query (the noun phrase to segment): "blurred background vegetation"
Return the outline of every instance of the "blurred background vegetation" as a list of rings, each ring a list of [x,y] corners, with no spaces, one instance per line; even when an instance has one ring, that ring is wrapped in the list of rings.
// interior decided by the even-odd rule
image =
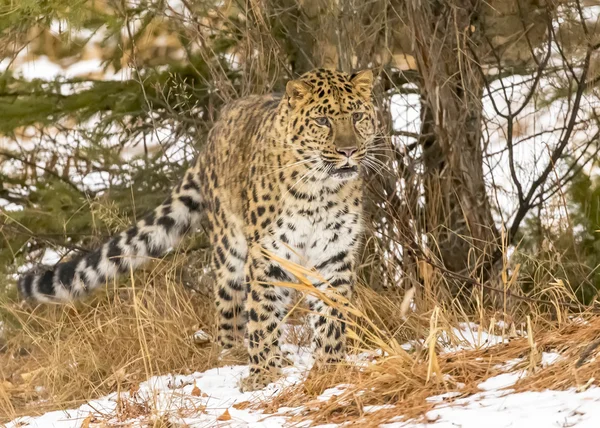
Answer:
[[[535,301],[546,303],[548,311],[593,304],[600,289],[599,182],[597,171],[600,58],[599,2],[591,0],[438,0],[426,2],[395,0],[217,0],[0,0],[0,272],[0,293],[14,296],[14,274],[40,261],[52,264],[76,251],[87,251],[159,203],[198,154],[222,104],[246,94],[282,91],[286,81],[316,66],[334,66],[346,71],[371,67],[377,76],[375,98],[380,111],[381,137],[390,148],[380,154],[387,167],[369,177],[368,230],[361,271],[363,282],[374,289],[401,293],[415,286],[418,298],[434,294],[438,305],[487,301],[517,308]],[[206,257],[195,257],[197,266],[201,271]],[[206,251],[201,244],[190,251]]]

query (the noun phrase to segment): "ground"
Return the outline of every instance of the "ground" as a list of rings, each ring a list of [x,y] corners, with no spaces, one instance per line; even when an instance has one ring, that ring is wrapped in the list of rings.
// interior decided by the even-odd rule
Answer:
[[[435,355],[424,353],[422,362],[428,367],[430,391],[444,392],[430,395],[420,404],[408,411],[406,405],[412,398],[396,401],[383,399],[382,383],[373,385],[382,393],[378,405],[366,391],[368,376],[345,377],[346,382],[339,382],[310,398],[311,382],[305,378],[312,365],[311,352],[305,347],[289,344],[283,345],[295,364],[285,369],[285,377],[257,393],[240,393],[236,383],[249,371],[246,365],[232,365],[215,368],[185,376],[175,375],[155,376],[125,391],[115,392],[74,409],[55,411],[35,417],[21,417],[6,424],[7,428],[27,427],[38,428],[170,426],[175,427],[240,427],[267,428],[291,426],[304,427],[380,426],[389,428],[410,427],[481,427],[483,422],[488,427],[596,427],[600,418],[600,390],[593,377],[581,378],[570,387],[564,384],[565,373],[581,370],[581,376],[589,376],[588,370],[596,365],[594,350],[584,344],[576,349],[574,344],[585,336],[590,337],[598,334],[600,320],[587,321],[574,320],[564,327],[535,341],[523,334],[511,337],[506,334],[497,335],[475,324],[463,323],[438,335]],[[393,361],[403,352],[410,355],[423,345],[427,346],[427,338],[403,344],[397,356],[392,356],[382,352],[364,352],[348,357],[348,364],[355,373],[377,373],[376,366],[383,365],[383,373],[393,376]],[[419,365],[408,369],[417,378],[423,377]],[[468,368],[462,373],[450,367],[458,362]],[[359,412],[355,412],[359,396],[365,396]],[[426,384],[424,388],[412,390],[415,396],[427,392]]]

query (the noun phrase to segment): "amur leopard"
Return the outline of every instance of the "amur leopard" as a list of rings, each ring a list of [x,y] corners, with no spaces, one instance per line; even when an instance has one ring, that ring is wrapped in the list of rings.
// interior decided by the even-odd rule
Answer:
[[[58,264],[51,269],[22,276],[18,284],[21,295],[38,301],[57,302],[80,298],[119,274],[135,269],[150,258],[160,256],[177,245],[183,235],[205,219],[213,250],[212,261],[217,280],[215,289],[218,318],[218,342],[224,349],[243,344],[247,334],[250,374],[241,384],[242,390],[254,390],[265,386],[279,375],[283,360],[279,343],[280,325],[292,296],[292,289],[273,284],[294,281],[294,277],[277,258],[317,270],[326,281],[315,281],[313,285],[322,291],[328,287],[350,300],[353,290],[357,252],[362,228],[363,179],[376,134],[376,114],[372,99],[373,74],[369,69],[350,74],[327,69],[316,69],[288,82],[284,95],[249,96],[226,106],[209,134],[206,149],[163,203],[132,227],[111,239],[95,251]],[[344,357],[346,349],[346,325],[343,313],[316,297],[307,297],[311,312],[315,358],[319,362],[335,362]]]

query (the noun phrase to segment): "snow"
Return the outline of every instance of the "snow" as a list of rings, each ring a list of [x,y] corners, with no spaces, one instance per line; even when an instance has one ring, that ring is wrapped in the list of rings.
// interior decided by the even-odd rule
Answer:
[[[282,391],[283,387],[299,382],[312,364],[311,354],[305,349],[284,344],[284,351],[290,352],[295,365],[284,369],[284,378],[260,391],[241,393],[236,383],[249,372],[246,365],[220,367],[186,376],[156,376],[141,384],[136,392],[113,393],[85,404],[76,409],[50,412],[38,417],[29,417],[19,418],[7,424],[5,428],[79,428],[90,414],[95,418],[109,423],[126,422],[125,426],[143,426],[148,420],[140,417],[126,418],[119,414],[119,402],[122,408],[132,407],[151,409],[144,417],[151,417],[152,414],[167,415],[173,423],[197,427],[221,426],[232,427],[274,428],[284,426],[287,416],[281,415],[266,415],[259,411],[245,408],[245,403],[269,398]],[[230,421],[221,421],[226,410],[231,417]]]
[[[456,327],[451,328],[450,331],[441,331],[437,340],[439,344],[443,347],[444,353],[458,352],[463,350],[487,348],[504,343],[508,343],[509,340],[507,336],[499,336],[487,331],[479,325],[475,323],[466,323],[462,322]],[[401,345],[404,350],[409,351],[415,347],[410,343],[406,343]],[[426,342],[422,339],[415,341],[421,345]]]
[[[9,212],[22,211],[23,207],[14,203],[10,202],[6,199],[0,198],[0,206],[4,211]]]
[[[453,335],[461,340],[461,343],[451,349],[455,350],[474,349],[485,348],[508,342],[508,338],[492,334],[484,330],[478,325],[474,323],[460,323],[458,328],[452,328]]]
[[[193,340],[196,344],[203,344],[211,342],[212,338],[212,336],[208,333],[203,330],[199,330],[194,333],[192,338]]]
[[[491,378],[479,384],[478,388],[485,391],[490,391],[507,388],[515,384],[517,381],[526,376],[526,371],[522,370],[516,372],[510,373],[504,373],[497,376]]]
[[[60,261],[62,257],[63,256],[53,249],[49,248],[44,249],[44,254],[41,261],[41,264],[46,265],[50,265],[48,266],[54,265]]]
[[[427,398],[429,402],[436,403],[436,407],[425,415],[426,422],[413,420],[405,422],[397,422],[380,425],[386,428],[457,428],[480,428],[484,423],[487,428],[500,428],[511,427],[515,428],[544,427],[597,427],[600,419],[600,388],[593,387],[579,393],[575,388],[563,391],[548,390],[542,391],[531,391],[515,393],[513,389],[507,389],[527,375],[525,369],[512,372],[504,373],[488,379],[477,386],[482,392],[460,399],[460,392],[454,391]],[[554,363],[562,357],[556,353],[542,353],[542,366]],[[514,366],[513,362],[504,367]]]
[[[414,428],[433,427],[438,428],[479,428],[484,425],[488,428],[521,427],[597,427],[600,419],[600,388],[592,388],[579,394],[575,390],[510,393],[505,394],[495,391],[480,393],[464,399],[459,399],[450,404],[442,405],[427,413],[427,423],[397,423],[381,425],[382,427],[391,428],[409,427]]]
[[[390,112],[394,125],[395,130],[418,135],[420,131],[421,124],[420,115],[420,98],[418,94],[403,94],[401,95],[395,95],[391,97],[390,106]],[[411,137],[410,142],[415,141]],[[406,137],[401,137],[401,139],[408,138]]]
[[[193,427],[236,427],[271,428],[289,426],[289,416],[297,413],[303,408],[282,408],[272,415],[248,408],[248,404],[275,396],[287,385],[297,383],[311,364],[310,354],[304,348],[289,347],[295,361],[294,367],[285,369],[285,378],[260,391],[251,393],[240,393],[236,382],[248,372],[247,366],[227,366],[185,376],[164,376],[154,377],[139,385],[137,392],[114,393],[83,405],[77,409],[50,412],[38,417],[27,417],[19,418],[7,424],[6,428],[77,428],[83,425],[89,415],[94,415],[92,422],[105,423],[124,426],[141,427],[150,422],[150,415],[167,415],[172,423]],[[453,391],[427,399],[437,406],[425,415],[426,422],[418,421],[397,422],[381,425],[388,428],[458,427],[467,428],[479,428],[484,420],[487,428],[502,427],[532,427],[572,426],[580,428],[596,426],[600,416],[600,388],[593,387],[579,393],[575,390],[528,392],[515,393],[504,388],[510,386],[524,375],[523,371],[498,375],[478,385],[482,392],[463,398],[455,398],[461,394]],[[147,414],[127,418],[117,410],[120,402],[123,408],[136,406],[148,409]],[[317,400],[326,401],[343,393],[347,385],[339,385],[325,391]],[[364,414],[384,409],[388,411],[394,406],[365,406]],[[345,425],[329,424],[319,426],[337,428]],[[225,412],[230,416],[230,420],[222,420]],[[293,426],[308,426],[308,423]]]
[[[58,65],[49,60],[47,56],[40,56],[34,61],[27,61],[22,64],[19,69],[20,73],[24,79],[31,80],[35,79],[52,80],[63,75],[64,72],[62,68]]]
[[[100,59],[93,58],[95,59],[84,60],[76,62],[67,69],[64,74],[66,78],[82,77],[94,73],[100,73],[103,71],[102,62]]]
[[[53,411],[37,417],[20,417],[8,423],[5,428],[70,428],[109,426],[148,427],[158,418],[167,418],[174,426],[238,428],[308,427],[311,421],[291,423],[290,417],[308,411],[303,407],[281,407],[272,415],[250,407],[260,401],[268,401],[288,387],[302,381],[313,363],[311,352],[306,348],[284,343],[283,348],[294,364],[284,369],[284,376],[261,391],[241,393],[238,387],[239,380],[248,374],[248,365],[227,366],[187,375],[154,376],[128,392],[114,393],[87,403],[76,409]],[[507,361],[498,368],[505,371],[478,384],[479,392],[466,397],[460,391],[451,391],[426,399],[436,406],[419,420],[402,421],[400,413],[391,422],[380,426],[390,428],[443,428],[447,427],[480,428],[484,420],[487,428],[570,426],[580,428],[596,426],[600,416],[600,388],[592,387],[582,392],[572,389],[565,391],[515,392],[511,387],[519,380],[527,376],[527,370],[516,368],[525,364],[524,358]],[[463,323],[451,332],[471,339],[461,343],[459,347],[447,345],[446,352],[489,346],[503,342],[502,338],[486,333],[475,324]],[[343,383],[327,389],[317,398],[317,402],[327,402],[339,396],[351,387],[351,383]],[[393,413],[394,405],[366,405],[362,412],[366,415],[382,410]],[[382,352],[375,352],[350,356],[347,361],[357,364],[363,363]],[[562,358],[557,352],[543,352],[541,366],[553,364]],[[321,428],[336,428],[356,426],[357,422],[345,424],[318,425]],[[200,329],[193,335],[203,340],[211,336]]]
[[[87,174],[81,178],[81,184],[87,189],[91,191],[95,192],[106,189],[108,187],[108,183],[110,183],[111,175],[108,171],[94,171]]]

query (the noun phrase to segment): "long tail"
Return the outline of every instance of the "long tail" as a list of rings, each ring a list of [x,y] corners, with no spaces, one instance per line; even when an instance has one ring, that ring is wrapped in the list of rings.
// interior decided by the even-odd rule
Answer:
[[[119,274],[137,268],[151,258],[159,257],[178,243],[188,230],[198,223],[204,205],[201,199],[198,175],[194,169],[190,169],[186,173],[183,181],[176,187],[165,201],[152,212],[127,230],[112,238],[92,253],[76,257],[69,261],[57,265],[40,273],[28,273],[19,279],[18,288],[23,297],[39,301],[52,302],[68,301],[83,297]]]

